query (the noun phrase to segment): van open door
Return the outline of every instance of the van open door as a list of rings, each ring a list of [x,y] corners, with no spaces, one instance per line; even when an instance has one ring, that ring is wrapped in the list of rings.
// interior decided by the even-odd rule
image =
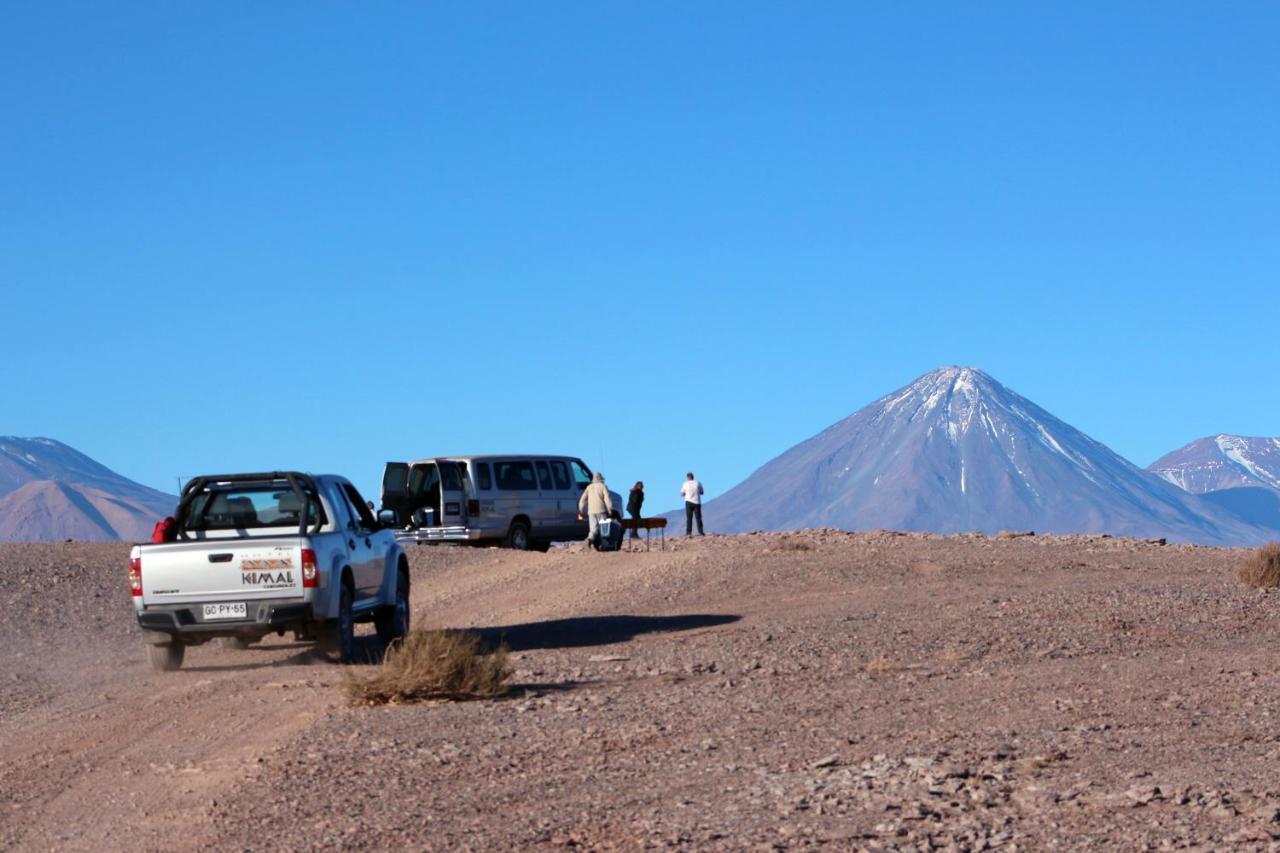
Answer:
[[[467,519],[467,498],[462,463],[440,459],[438,465],[440,477],[441,501],[441,514],[440,527],[464,526]]]
[[[408,484],[409,464],[401,462],[388,462],[385,467],[382,485],[381,502],[381,509],[395,511],[397,525],[402,526],[408,523],[412,512],[411,501],[408,492]]]

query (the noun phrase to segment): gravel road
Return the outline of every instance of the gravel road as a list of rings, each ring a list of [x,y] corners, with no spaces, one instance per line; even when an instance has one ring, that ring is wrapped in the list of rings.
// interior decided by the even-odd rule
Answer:
[[[242,652],[196,647],[178,673],[149,672],[126,590],[127,546],[79,544],[0,546],[0,644],[0,846],[20,849],[324,848],[507,849],[515,846],[769,848],[824,844],[873,849],[1272,847],[1280,836],[1280,597],[1241,587],[1233,576],[1243,552],[1095,537],[988,537],[810,531],[670,541],[666,551],[596,554],[571,546],[544,554],[428,546],[410,552],[416,625],[473,629],[511,646],[515,673],[509,698],[354,710],[341,702],[339,669],[282,638]]]

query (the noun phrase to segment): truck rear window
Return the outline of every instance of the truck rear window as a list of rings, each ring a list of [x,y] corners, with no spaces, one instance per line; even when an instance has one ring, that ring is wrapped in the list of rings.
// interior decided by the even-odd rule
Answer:
[[[287,487],[282,488],[278,485],[248,485],[241,487],[214,488],[197,495],[191,503],[182,527],[189,531],[267,528],[296,528],[300,526],[301,501],[295,493]],[[325,523],[323,508],[314,494],[310,494],[308,504],[308,526]]]

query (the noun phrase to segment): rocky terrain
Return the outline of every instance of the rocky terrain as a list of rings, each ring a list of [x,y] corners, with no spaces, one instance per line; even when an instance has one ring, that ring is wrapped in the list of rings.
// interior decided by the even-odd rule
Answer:
[[[489,641],[509,644],[516,669],[509,698],[354,710],[340,700],[341,669],[282,639],[243,652],[197,647],[178,674],[148,672],[125,586],[125,546],[75,544],[0,546],[0,644],[0,846],[17,849],[328,848],[503,849],[526,847],[743,849],[834,845],[872,849],[1271,847],[1280,836],[1280,597],[1240,586],[1233,574],[1243,552],[1098,537],[997,537],[819,531],[673,540],[666,551],[596,554],[571,546],[544,554],[445,547],[412,550],[416,625],[477,629]]]

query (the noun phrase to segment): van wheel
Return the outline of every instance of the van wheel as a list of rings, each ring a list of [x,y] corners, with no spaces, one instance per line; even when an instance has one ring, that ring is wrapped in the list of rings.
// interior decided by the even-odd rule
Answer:
[[[410,620],[409,589],[408,579],[403,571],[398,571],[395,602],[393,606],[380,609],[375,615],[375,628],[380,641],[386,646],[397,640],[401,639],[408,633]]]
[[[152,669],[159,671],[175,671],[181,668],[185,652],[185,645],[178,642],[171,642],[162,644],[148,644],[147,649],[148,661]]]
[[[530,532],[529,527],[524,521],[514,521],[510,528],[505,543],[507,547],[517,550],[528,550],[530,546]]]

